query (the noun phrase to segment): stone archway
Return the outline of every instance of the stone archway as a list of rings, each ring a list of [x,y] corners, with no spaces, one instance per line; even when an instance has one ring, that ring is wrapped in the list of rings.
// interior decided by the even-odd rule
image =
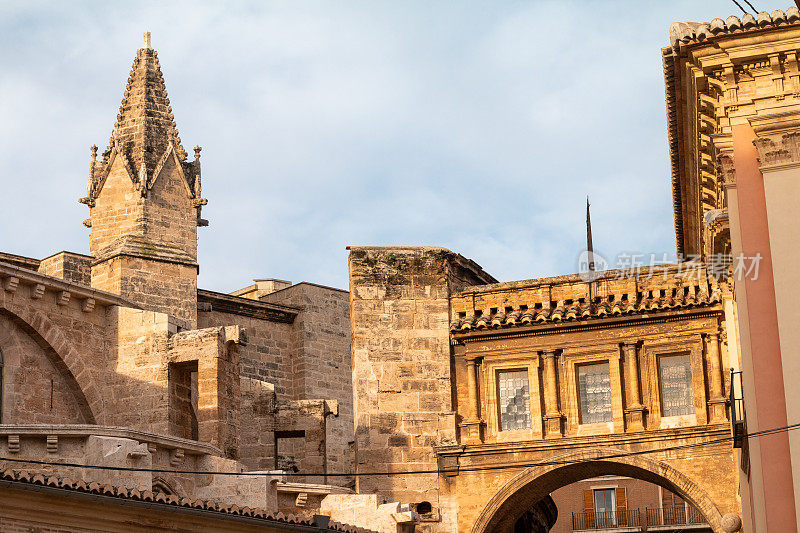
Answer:
[[[0,298],[0,313],[5,315],[40,345],[50,357],[51,361],[66,379],[68,384],[76,399],[86,422],[90,424],[97,424],[95,413],[100,411],[101,403],[98,390],[88,368],[83,362],[78,351],[54,323],[42,312],[15,305],[4,298]]]
[[[660,485],[674,492],[696,507],[705,517],[715,533],[725,533],[721,526],[722,516],[715,502],[700,486],[670,465],[642,456],[625,456],[625,451],[607,448],[592,448],[553,457],[548,465],[528,468],[509,480],[486,504],[472,529],[472,533],[505,533],[512,530],[515,520],[527,509],[531,508],[556,489],[587,478],[609,474],[632,477]]]

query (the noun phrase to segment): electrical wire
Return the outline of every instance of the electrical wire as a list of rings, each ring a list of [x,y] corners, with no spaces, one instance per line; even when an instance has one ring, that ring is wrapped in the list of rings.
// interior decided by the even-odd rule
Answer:
[[[422,474],[439,474],[505,470],[546,466],[568,466],[588,462],[601,462],[606,460],[708,446],[730,442],[735,437],[726,437],[703,442],[679,445],[649,450],[643,450],[606,455],[590,459],[580,460],[547,461],[532,463],[520,463],[507,465],[486,465],[470,467],[466,466],[453,468],[399,471],[339,473],[286,473],[281,475],[296,477],[333,477],[400,476]],[[250,476],[273,476],[277,474],[258,472],[235,472],[178,470],[100,465],[90,465],[84,464],[4,457],[0,457],[0,461],[7,461],[17,463],[28,463],[38,465],[68,467],[134,472],[165,473],[195,475]],[[800,423],[750,433],[742,436],[742,438],[755,438],[787,432],[791,430],[800,429]]]
[[[732,0],[732,1],[735,5],[741,9],[744,14],[747,14],[747,11],[739,4],[737,0]]]
[[[754,14],[758,14],[759,12],[752,3],[748,0],[744,0],[744,1],[754,12]]]

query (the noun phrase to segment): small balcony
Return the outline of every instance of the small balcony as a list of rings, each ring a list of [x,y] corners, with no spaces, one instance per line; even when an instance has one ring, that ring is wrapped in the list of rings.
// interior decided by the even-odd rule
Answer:
[[[698,510],[689,505],[679,505],[672,507],[650,508],[645,509],[646,517],[647,531],[673,531],[677,529],[676,526],[680,526],[680,531],[710,531],[710,527],[705,518]]]
[[[641,531],[641,517],[639,509],[623,509],[625,510],[607,511],[587,511],[579,513],[572,513],[572,527],[573,531],[589,531],[602,530],[608,533],[619,532],[636,532]]]
[[[672,532],[711,531],[710,527],[705,518],[698,510],[688,505],[680,505],[672,507],[648,508],[643,511],[639,509],[632,509],[602,512],[594,511],[587,511],[579,513],[572,513],[572,528],[573,532],[594,531],[602,531],[606,533],[622,533],[648,531]]]

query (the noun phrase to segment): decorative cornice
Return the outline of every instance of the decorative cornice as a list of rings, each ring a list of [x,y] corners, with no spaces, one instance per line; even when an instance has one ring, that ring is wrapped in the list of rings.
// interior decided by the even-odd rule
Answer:
[[[730,16],[725,19],[716,18],[707,23],[687,22],[676,22],[669,27],[670,41],[674,49],[693,44],[706,42],[716,38],[724,36],[793,25],[800,22],[800,10],[795,6],[791,6],[785,11],[777,9],[770,12],[762,11],[755,16],[749,13],[744,14],[741,19],[735,16]]]
[[[4,290],[15,289],[20,283],[28,285],[43,285],[45,289],[58,293],[65,291],[70,292],[73,299],[91,300],[90,304],[83,303],[87,312],[94,310],[97,304],[106,305],[116,305],[139,309],[139,305],[118,295],[95,289],[79,284],[43,274],[0,261],[0,278],[5,279]]]
[[[203,307],[199,311],[215,311],[256,318],[273,322],[292,323],[301,310],[297,308],[234,296],[207,290],[198,289],[198,304]]]

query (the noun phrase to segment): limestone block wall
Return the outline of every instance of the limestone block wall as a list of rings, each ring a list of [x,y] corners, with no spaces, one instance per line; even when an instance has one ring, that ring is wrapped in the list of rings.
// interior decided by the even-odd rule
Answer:
[[[275,468],[275,439],[274,435],[275,425],[276,401],[274,385],[261,380],[240,376],[240,405],[241,435],[240,460],[248,470],[266,470]]]
[[[109,319],[109,310],[124,302],[119,298],[60,280],[6,264],[0,264],[0,316],[5,322],[0,333],[0,350],[7,352],[6,387],[7,400],[3,406],[4,423],[17,417],[17,422],[56,421],[64,414],[66,420],[103,423],[105,414],[104,403],[111,399],[104,394],[107,373],[113,370],[114,363],[109,356],[116,341],[115,334]],[[14,376],[27,363],[37,372],[25,371],[24,375]],[[17,408],[22,410],[15,414],[5,410]],[[52,390],[53,410],[49,409]]]
[[[197,267],[191,265],[120,255],[94,265],[91,270],[91,287],[117,294],[130,299],[145,308],[171,315],[181,320],[183,329],[192,329],[197,327],[197,305],[196,301],[197,285]]]
[[[122,234],[142,233],[144,221],[143,211],[145,200],[139,192],[135,190],[129,173],[125,166],[122,157],[116,157],[112,162],[100,195],[96,198],[90,212],[91,220],[90,247],[90,254],[95,257]]]
[[[185,431],[170,424],[176,418],[170,416],[170,365],[196,362],[198,387],[197,412],[199,440],[220,447],[228,458],[237,458],[239,453],[239,365],[237,344],[245,341],[239,326],[208,328],[177,333],[177,325],[165,314],[119,307],[114,309],[113,325],[118,330],[117,362],[113,388],[115,401],[107,419],[115,425],[127,426],[158,433],[183,435]]]
[[[270,321],[268,319],[215,310],[212,303],[211,311],[201,311],[198,316],[198,327],[204,328],[237,324],[247,332],[247,346],[241,346],[239,352],[242,376],[252,379],[267,382],[273,385],[278,398],[289,399],[293,397],[293,379],[292,372],[293,336],[291,323]]]
[[[326,425],[327,471],[331,473],[346,473],[352,471],[353,417],[353,396],[350,354],[350,332],[349,295],[347,291],[306,283],[301,283],[261,297],[261,301],[276,303],[294,307],[300,310],[292,325],[292,350],[291,367],[293,398],[297,400],[327,399],[338,403],[338,416],[327,417]],[[352,482],[352,478],[336,477],[329,480],[331,484],[344,485]]]
[[[52,356],[8,317],[0,315],[0,353],[2,357],[2,412],[0,423],[86,423],[84,415],[78,402],[65,377],[55,365]]]
[[[355,398],[356,450],[358,472],[401,472],[405,470],[435,469],[437,464],[433,446],[456,443],[456,424],[451,384],[451,354],[449,332],[449,295],[467,284],[475,285],[495,280],[473,263],[443,248],[383,247],[351,247],[349,257],[353,370]],[[428,501],[435,508],[439,507],[437,474],[407,476],[366,476],[358,478],[358,492],[375,494],[405,503]]]
[[[330,516],[332,520],[343,523],[357,524],[361,527],[381,533],[402,533],[414,531],[419,517],[408,505],[404,505],[397,502],[387,502],[376,494],[360,494],[356,495],[332,494],[325,497],[321,502],[320,513]]]
[[[62,251],[41,260],[38,269],[39,272],[44,274],[87,286],[91,284],[91,257],[71,252]]]

